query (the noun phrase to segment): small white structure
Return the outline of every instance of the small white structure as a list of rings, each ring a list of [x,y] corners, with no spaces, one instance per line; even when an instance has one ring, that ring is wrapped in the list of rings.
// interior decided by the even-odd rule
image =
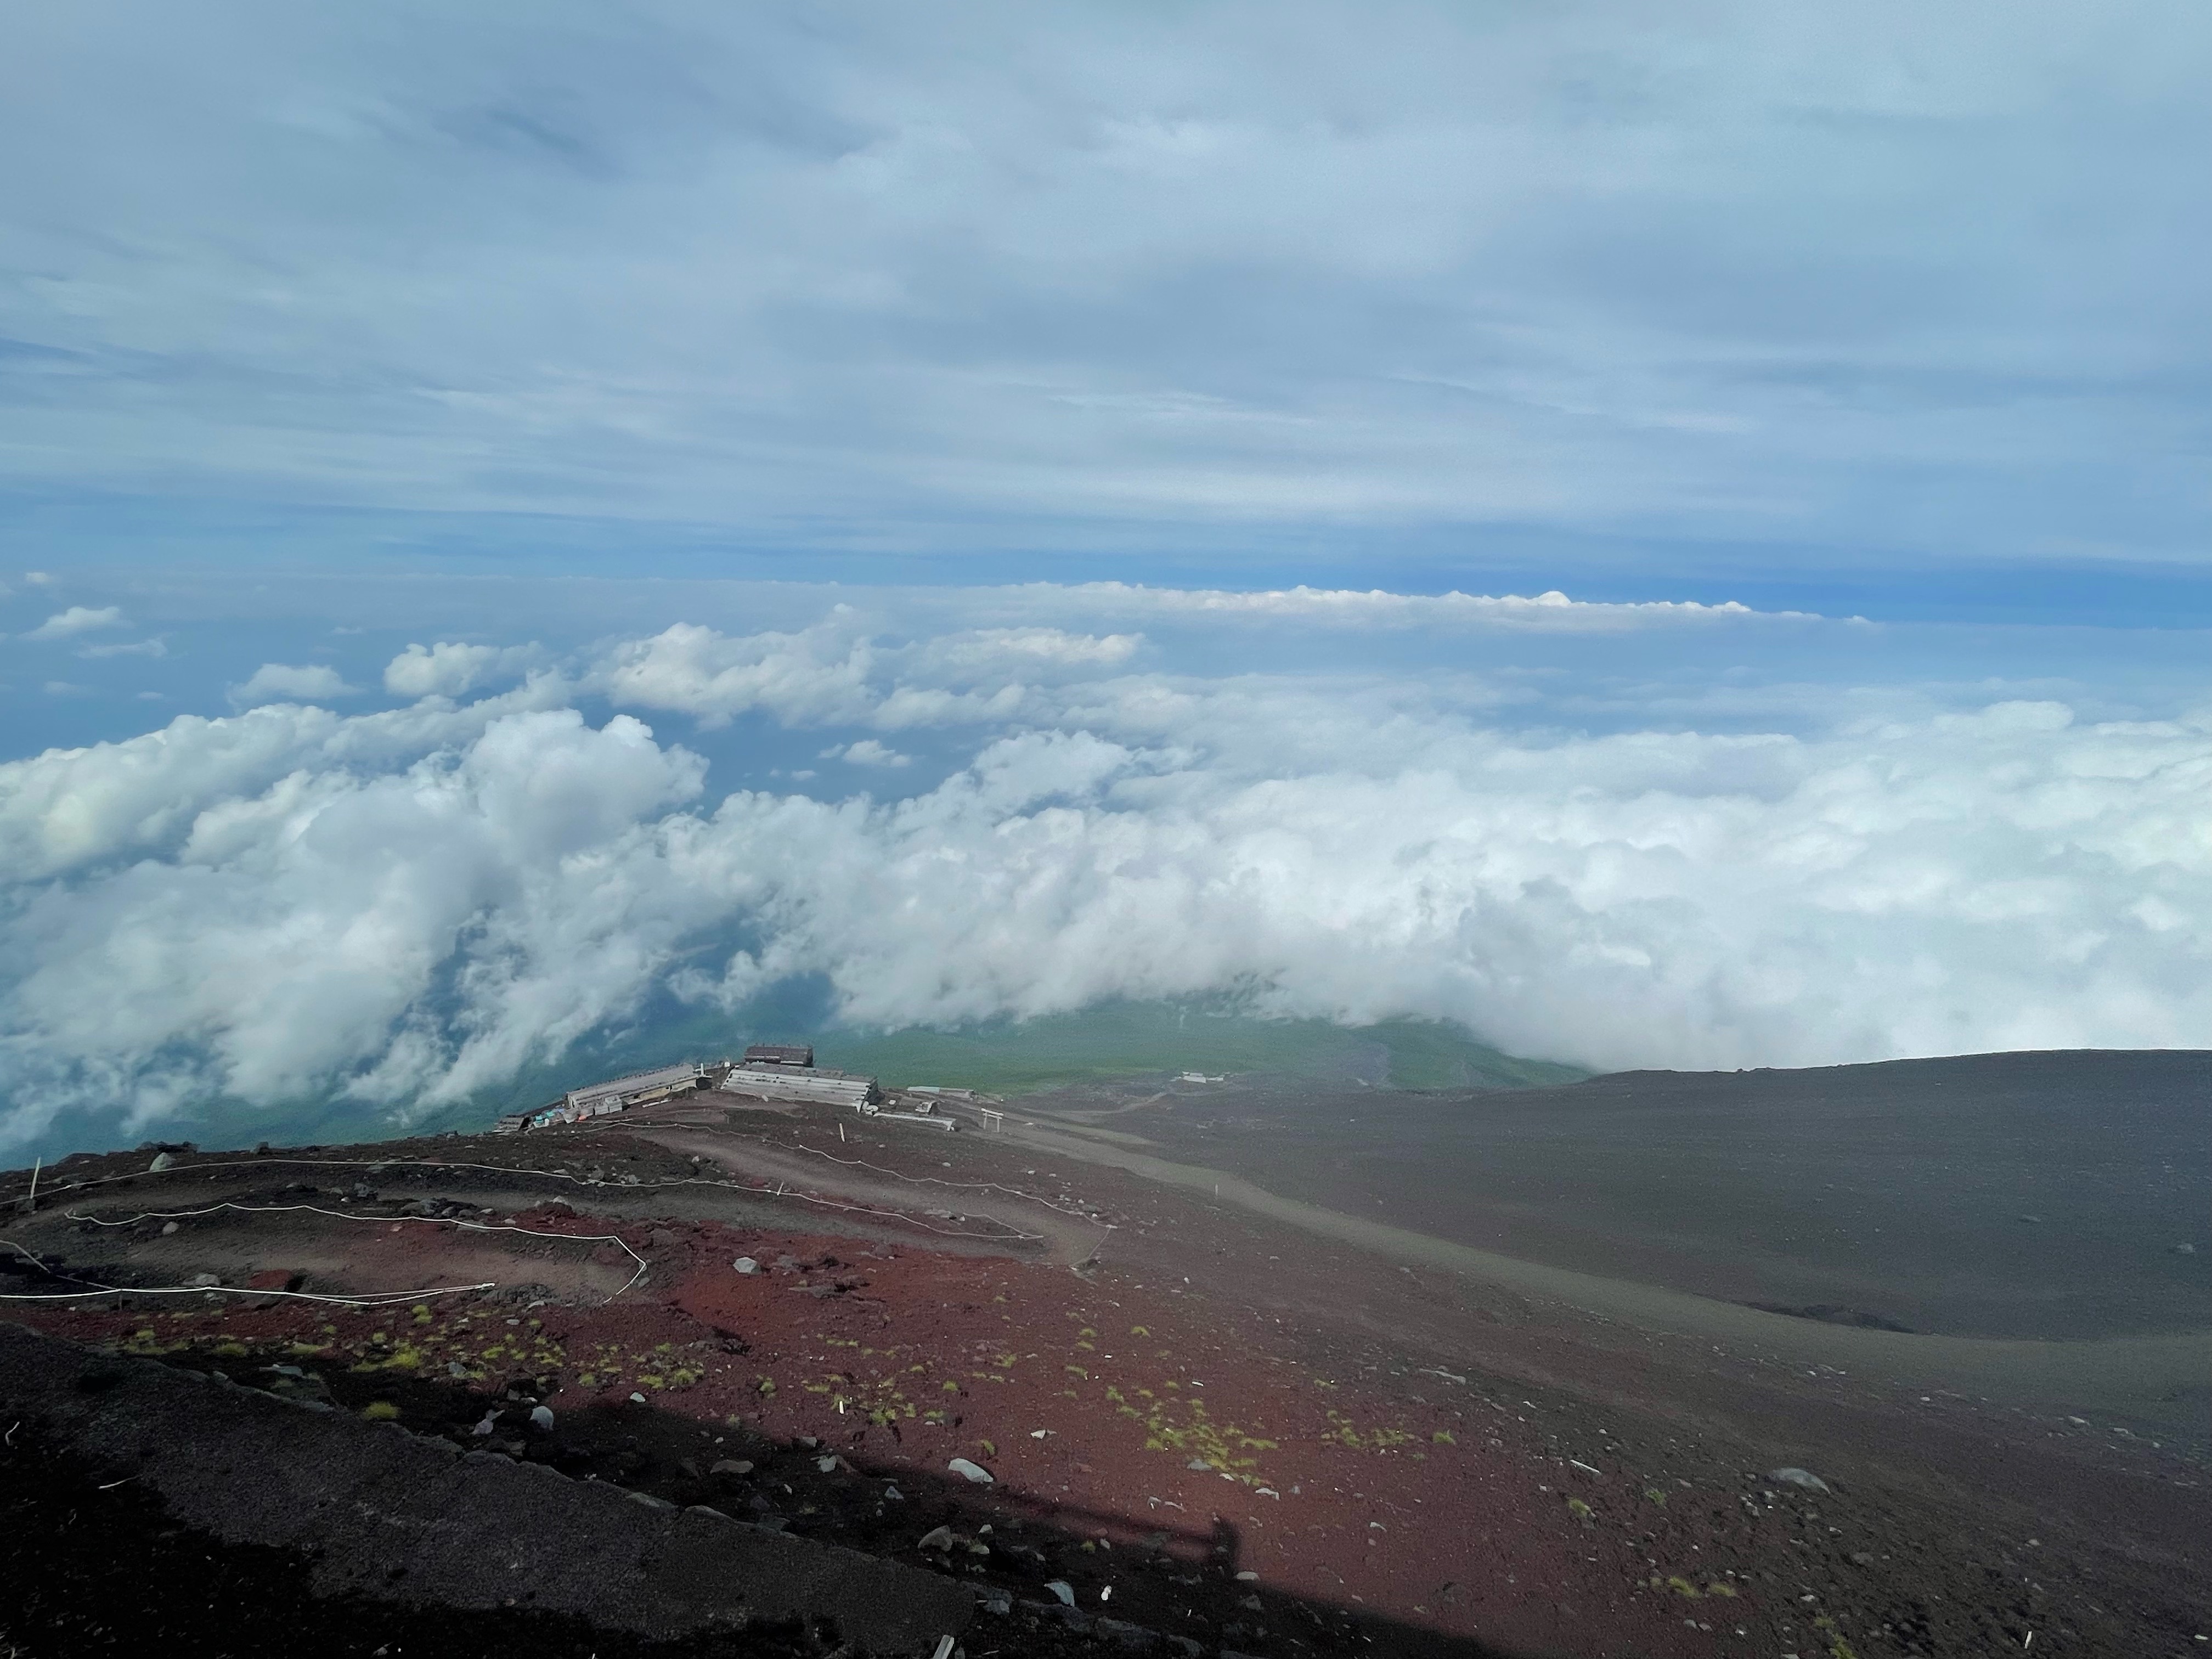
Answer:
[[[934,1128],[948,1133],[956,1133],[961,1127],[957,1120],[947,1116],[890,1110],[877,1110],[870,1113],[873,1121],[879,1123],[904,1123]]]

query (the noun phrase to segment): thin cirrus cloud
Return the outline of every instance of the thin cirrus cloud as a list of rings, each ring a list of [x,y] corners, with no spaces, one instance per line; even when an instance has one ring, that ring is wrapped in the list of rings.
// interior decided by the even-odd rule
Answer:
[[[1637,569],[1652,544],[1754,546],[1788,565],[2196,560],[2206,529],[2197,476],[2206,359],[2205,9],[2179,1],[1838,8],[1774,0],[1528,8],[1220,3],[1133,14],[1123,7],[720,8],[667,3],[514,21],[466,4],[301,11],[275,29],[251,6],[46,8],[17,21],[0,74],[0,149],[39,156],[0,210],[1,477],[82,502],[256,503],[277,543],[313,546],[308,509],[370,507],[431,515],[459,543],[504,514],[696,527],[796,550],[1259,552],[1286,526],[1370,551],[1407,529],[1610,537]]]
[[[1342,624],[1373,646],[1363,666],[1309,667],[1291,650],[1261,671],[1211,672],[1109,622],[1128,608],[1012,592],[942,600],[937,623],[832,608],[812,625],[738,635],[686,624],[609,642],[473,702],[440,693],[351,715],[297,697],[0,766],[0,856],[14,921],[0,946],[9,1135],[36,1139],[62,1119],[120,1109],[135,1128],[225,1098],[277,1113],[305,1100],[391,1121],[489,1089],[667,999],[730,1012],[794,977],[828,984],[838,1017],[866,1026],[956,1021],[1245,986],[1284,1014],[1449,1017],[1510,1049],[1602,1066],[1800,1064],[2016,1047],[2203,1045],[2212,1042],[2211,726],[2203,715],[2098,720],[2059,699],[1995,694],[1954,708],[1884,694],[1822,720],[1585,732],[1557,720],[1501,729],[1448,678],[1401,672],[1401,633]],[[714,786],[685,728],[722,743],[821,732],[854,772],[819,794]],[[1785,622],[1668,612],[1644,621],[1700,654]],[[954,758],[925,765],[894,731]],[[428,645],[399,662],[469,662]]]

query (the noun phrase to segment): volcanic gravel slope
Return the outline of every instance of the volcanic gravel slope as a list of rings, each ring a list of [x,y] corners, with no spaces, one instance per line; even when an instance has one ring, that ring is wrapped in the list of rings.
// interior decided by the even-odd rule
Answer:
[[[443,1139],[252,1157],[185,1155],[159,1176],[140,1157],[71,1160],[32,1215],[8,1221],[20,1293],[130,1284],[132,1296],[9,1304],[36,1328],[397,1418],[411,1428],[947,1572],[976,1585],[986,1611],[963,1641],[971,1654],[1162,1632],[1209,1651],[1822,1655],[2197,1653],[2211,1631],[2205,1465],[2197,1449],[1953,1395],[1914,1395],[1588,1316],[1447,1273],[1407,1267],[1127,1172],[1041,1153],[1016,1138],[699,1109],[507,1140]],[[288,1284],[307,1291],[410,1291],[391,1306],[345,1308],[276,1296]],[[261,1295],[167,1297],[196,1262]],[[1784,1465],[1813,1469],[1826,1492],[1770,1476]],[[949,1469],[959,1457],[994,1477],[975,1485]]]

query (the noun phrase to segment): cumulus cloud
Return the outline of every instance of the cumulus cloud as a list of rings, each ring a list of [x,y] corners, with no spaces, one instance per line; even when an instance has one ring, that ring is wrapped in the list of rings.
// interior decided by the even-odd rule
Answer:
[[[429,647],[411,643],[386,665],[382,677],[386,690],[395,695],[417,698],[432,696],[457,696],[495,679],[513,677],[524,672],[541,654],[532,646],[504,647],[441,641]]]
[[[911,765],[911,757],[887,747],[878,739],[866,738],[842,748],[835,747],[822,751],[821,758],[837,758],[853,765],[894,769]]]
[[[652,638],[622,642],[601,657],[585,682],[619,707],[666,710],[691,715],[711,730],[755,710],[794,727],[865,722],[884,730],[1012,720],[1032,707],[1040,685],[1124,663],[1137,647],[1134,637],[1080,635],[1047,627],[968,630],[898,647],[877,638],[857,611],[840,605],[826,620],[802,630],[732,636],[696,623],[677,623]]]
[[[819,976],[846,1019],[879,1025],[1049,1012],[1101,1000],[1256,987],[1267,1007],[1358,1020],[1402,1013],[1455,1018],[1508,1048],[1602,1066],[1800,1064],[2016,1047],[2212,1045],[2212,722],[2086,720],[2061,702],[2013,699],[1962,712],[1897,712],[1811,731],[1504,733],[1395,678],[1133,675],[1123,653],[1097,651],[1089,677],[1023,689],[1020,718],[977,732],[967,765],[905,798],[704,792],[705,762],[625,714],[593,726],[548,674],[496,697],[349,716],[289,702],[0,766],[0,857],[11,925],[0,936],[0,1076],[20,1137],[55,1113],[120,1104],[143,1122],[218,1097],[268,1103],[317,1096],[399,1115],[486,1087],[671,994],[730,1010],[793,975]],[[822,636],[672,630],[609,649],[589,684],[689,701],[703,724],[748,708],[799,728],[842,720],[862,733],[909,685],[900,675],[944,673],[962,632],[892,647],[855,636],[849,621]],[[832,752],[889,782],[901,757],[877,736],[844,735]]]
[[[125,620],[119,607],[109,606],[95,608],[73,605],[64,611],[51,617],[23,636],[26,640],[40,641],[64,639],[92,631],[125,626]]]
[[[858,718],[874,702],[866,688],[873,653],[868,640],[855,635],[842,617],[799,633],[768,633],[733,638],[700,624],[678,623],[650,639],[626,641],[615,647],[599,665],[592,684],[618,706],[665,709],[690,714],[709,727],[725,725],[738,715],[758,708],[789,723],[814,724]]]
[[[270,663],[262,665],[246,682],[232,688],[228,695],[234,708],[246,708],[273,702],[337,698],[359,695],[359,688],[348,684],[336,669],[325,665],[294,665]]]

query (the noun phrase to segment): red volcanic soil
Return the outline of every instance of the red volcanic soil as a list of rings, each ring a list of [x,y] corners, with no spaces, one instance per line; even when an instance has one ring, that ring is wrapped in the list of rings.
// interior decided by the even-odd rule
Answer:
[[[1607,1322],[1388,1262],[1138,1179],[982,1136],[844,1130],[825,1112],[781,1121],[695,1113],[676,1127],[628,1124],[505,1141],[408,1143],[187,1167],[119,1188],[82,1184],[58,1207],[131,1226],[6,1235],[90,1274],[94,1261],[180,1265],[222,1261],[227,1283],[418,1291],[381,1309],[258,1297],[12,1303],[10,1315],[54,1334],[254,1376],[281,1362],[347,1407],[397,1411],[410,1425],[962,1575],[1035,1602],[1064,1583],[1079,1608],[1248,1654],[1462,1649],[1576,1654],[1820,1656],[2192,1653],[2212,1630],[2202,1553],[2212,1527],[2203,1468],[2163,1446],[2040,1422],[1962,1398],[1912,1400]],[[160,1212],[201,1208],[219,1194],[246,1205],[311,1204],[327,1214],[217,1212],[161,1232]],[[1826,1492],[1771,1477],[1784,1464],[1813,1468]],[[124,1167],[100,1159],[68,1169],[86,1182]],[[566,1170],[557,1183],[485,1165]],[[988,1486],[950,1472],[956,1457],[989,1472]],[[420,1295],[483,1278],[501,1289]],[[550,1433],[528,1425],[534,1403],[553,1411]]]

